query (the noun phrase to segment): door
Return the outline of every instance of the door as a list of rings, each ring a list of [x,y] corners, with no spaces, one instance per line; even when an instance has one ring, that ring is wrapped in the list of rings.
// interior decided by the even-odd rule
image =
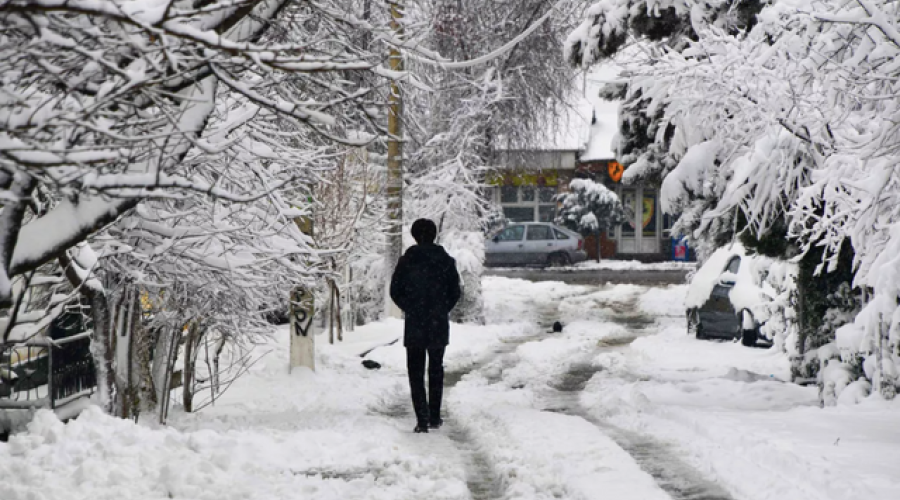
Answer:
[[[492,239],[487,241],[485,250],[486,264],[491,265],[514,265],[524,263],[525,250],[524,245],[525,225],[513,225],[504,229]]]
[[[625,254],[656,253],[660,252],[660,239],[659,235],[660,227],[658,215],[659,211],[657,195],[655,189],[640,187],[633,188],[622,188],[619,195],[622,203],[626,218],[625,222],[618,228],[618,236],[619,240],[617,252]]]
[[[528,225],[525,246],[526,259],[527,263],[534,264],[543,264],[547,263],[549,254],[555,251],[555,240],[552,233],[552,227],[545,225]]]

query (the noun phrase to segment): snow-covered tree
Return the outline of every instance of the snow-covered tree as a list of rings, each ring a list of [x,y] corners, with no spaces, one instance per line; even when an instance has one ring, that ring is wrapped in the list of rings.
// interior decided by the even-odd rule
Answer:
[[[576,178],[570,182],[568,191],[557,196],[561,205],[555,222],[581,234],[586,236],[606,231],[624,222],[625,218],[624,210],[617,195],[602,184],[589,179]]]
[[[538,135],[549,133],[546,124],[565,111],[572,91],[574,71],[561,59],[545,56],[561,52],[560,41],[574,25],[584,1],[532,0],[513,2],[486,2],[478,0],[435,0],[418,3],[409,13],[410,32],[418,32],[415,40],[453,61],[438,65],[413,59],[409,62],[412,69],[430,88],[408,88],[406,118],[409,141],[406,145],[408,185],[404,202],[407,223],[422,216],[433,219],[439,227],[439,241],[456,258],[465,291],[460,303],[454,311],[454,321],[482,321],[481,277],[484,247],[484,232],[498,210],[487,201],[486,177],[498,166],[497,148],[523,146]]]
[[[664,109],[660,122],[666,125],[666,136],[654,138],[674,161],[663,182],[663,208],[683,214],[679,226],[708,241],[728,233],[724,224],[768,245],[786,240],[777,253],[800,260],[799,293],[802,324],[797,350],[814,349],[830,339],[816,333],[828,316],[829,301],[852,275],[853,286],[872,292],[855,322],[838,328],[837,344],[843,357],[865,354],[865,371],[876,390],[892,396],[897,380],[900,287],[896,286],[896,186],[898,93],[896,60],[900,42],[896,27],[900,18],[896,2],[866,0],[803,2],[785,0],[768,2],[744,31],[733,31],[689,9],[694,37],[677,50],[650,54],[649,64],[627,66],[629,89],[650,100],[649,109]],[[573,55],[588,61],[608,45],[609,33],[621,33],[622,24],[609,22],[612,2],[600,2],[593,10],[595,17],[573,36]]]
[[[261,320],[257,308],[273,307],[290,282],[299,283],[317,273],[312,241],[300,234],[291,220],[312,208],[284,196],[308,190],[347,148],[366,144],[381,130],[379,83],[402,76],[384,71],[378,52],[396,42],[388,32],[348,11],[344,1],[292,2],[281,0],[214,1],[199,5],[186,1],[139,2],[106,0],[57,2],[0,0],[0,184],[3,200],[0,212],[0,304],[7,309],[17,301],[12,282],[59,258],[69,280],[91,299],[94,318],[94,352],[108,402],[114,401],[116,361],[110,350],[112,335],[121,325],[141,325],[139,298],[144,294],[165,296],[158,322],[169,314],[169,328],[182,328],[187,322],[224,336],[251,331],[247,327]],[[366,32],[374,52],[354,43]]]

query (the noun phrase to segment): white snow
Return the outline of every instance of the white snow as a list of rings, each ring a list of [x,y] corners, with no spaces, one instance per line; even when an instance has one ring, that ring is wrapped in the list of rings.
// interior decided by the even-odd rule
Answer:
[[[606,63],[591,69],[587,76],[585,95],[591,105],[593,113],[593,122],[590,127],[589,137],[585,149],[580,158],[582,161],[609,160],[616,158],[613,142],[619,130],[618,117],[618,110],[620,102],[601,99],[598,94],[603,85],[607,83],[615,82],[621,69],[616,64]]]
[[[661,499],[670,497],[624,448],[615,429],[642,434],[691,466],[705,480],[729,492],[734,499],[775,500],[889,499],[900,496],[896,465],[900,460],[900,405],[869,395],[865,384],[848,380],[840,399],[859,404],[819,408],[817,389],[786,383],[791,365],[778,349],[751,349],[732,342],[699,341],[685,333],[682,305],[687,285],[652,288],[634,285],[583,286],[489,277],[483,279],[487,325],[453,325],[445,362],[448,374],[464,374],[445,394],[446,428],[426,435],[414,435],[401,341],[402,321],[391,319],[356,328],[341,344],[329,345],[323,335],[317,339],[317,371],[287,372],[287,330],[281,327],[257,354],[261,360],[211,407],[194,414],[176,413],[164,429],[142,416],[140,423],[107,417],[94,407],[66,425],[46,410],[39,412],[27,430],[0,444],[0,498],[7,500],[71,498],[316,499],[469,499],[473,464],[480,462],[506,498]],[[560,392],[555,388],[579,365],[592,370],[583,392]],[[383,364],[376,372],[362,368],[359,354],[374,348],[367,358]],[[562,334],[547,333],[547,322],[558,319],[565,325]],[[642,327],[628,321],[644,318]]]

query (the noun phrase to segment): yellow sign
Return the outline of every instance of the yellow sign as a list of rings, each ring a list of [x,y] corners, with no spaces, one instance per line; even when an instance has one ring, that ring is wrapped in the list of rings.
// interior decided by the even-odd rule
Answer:
[[[646,228],[655,214],[655,199],[651,197],[645,196],[643,200],[642,228]]]
[[[498,173],[487,178],[487,184],[497,186],[523,186],[556,187],[558,184],[558,174],[556,170],[547,170],[540,172],[508,172]]]
[[[624,167],[619,163],[615,161],[610,161],[608,164],[608,172],[611,179],[615,182],[619,182],[621,179],[624,171]]]

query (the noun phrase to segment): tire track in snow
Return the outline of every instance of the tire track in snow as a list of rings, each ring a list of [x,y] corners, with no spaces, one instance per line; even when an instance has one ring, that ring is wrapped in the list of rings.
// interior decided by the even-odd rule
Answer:
[[[655,479],[658,485],[675,500],[734,500],[732,496],[721,486],[705,478],[702,473],[680,458],[672,447],[651,437],[617,427],[592,416],[580,403],[579,396],[589,381],[601,368],[587,361],[572,364],[566,372],[543,394],[547,410],[580,418],[590,423],[632,456],[641,468]],[[650,334],[655,321],[638,310],[639,294],[635,293],[623,300],[619,299],[598,301],[593,307],[607,307],[612,313],[603,319],[622,326],[635,335],[605,339],[600,341],[593,353],[586,355],[588,361],[601,352],[609,352],[626,347],[639,336]],[[542,304],[540,325],[552,323],[558,315],[549,304]],[[525,341],[539,341],[546,336]],[[562,300],[574,298],[566,297]]]
[[[465,461],[467,486],[473,500],[498,500],[504,498],[506,487],[490,458],[477,444],[469,431],[462,426],[449,411],[445,409],[445,423],[443,429],[448,430],[448,436],[455,444],[457,448],[464,456]],[[545,338],[547,334],[517,337],[506,341],[495,350],[491,356],[463,370],[452,371],[445,374],[445,394],[454,388],[459,381],[467,374],[480,371],[485,367],[499,358],[512,352],[520,345]]]
[[[579,395],[593,375],[601,369],[587,363],[580,363],[572,366],[557,384],[547,390],[542,398],[547,406],[546,411],[552,411],[580,418],[592,424],[632,456],[642,469],[653,477],[659,486],[675,500],[733,500],[732,496],[721,486],[705,478],[702,473],[681,459],[672,447],[653,438],[620,428],[591,415],[579,402]]]
[[[473,500],[497,500],[505,498],[506,486],[487,453],[480,449],[470,432],[459,423],[450,412],[445,409],[445,428],[459,451],[464,454],[468,488]],[[469,373],[482,372],[485,368],[513,352],[521,345],[532,342],[538,342],[557,334],[549,331],[552,324],[560,319],[560,306],[564,300],[595,293],[597,289],[587,288],[579,292],[569,293],[554,299],[541,298],[531,300],[531,311],[537,324],[542,332],[535,335],[526,335],[507,339],[486,358],[462,370],[457,370],[445,373],[445,396],[451,390]],[[644,318],[638,318],[632,326],[641,327],[646,326],[647,322]],[[489,381],[494,377],[488,375]]]
[[[445,409],[445,423],[443,428],[458,450],[463,454],[466,471],[467,486],[473,500],[497,500],[505,498],[506,488],[501,475],[487,453],[481,450],[471,433],[457,421],[453,414]],[[444,379],[445,397],[467,374],[480,371],[503,357],[508,355],[525,343],[540,341],[554,335],[549,330],[552,324],[560,318],[559,307],[563,300],[597,292],[592,288],[587,288],[582,291],[567,294],[554,300],[544,298],[530,301],[535,320],[542,332],[535,335],[525,335],[506,339],[488,357],[464,369],[447,372]]]

